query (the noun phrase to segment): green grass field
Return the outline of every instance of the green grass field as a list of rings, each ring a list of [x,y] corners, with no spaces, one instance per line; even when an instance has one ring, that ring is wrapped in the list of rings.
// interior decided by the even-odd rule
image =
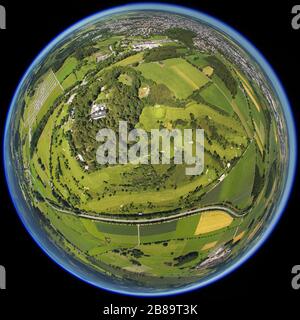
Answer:
[[[70,74],[70,75],[66,77],[66,78],[62,83],[63,88],[66,89],[67,89],[72,86],[76,83],[77,79],[76,75],[73,73]]]
[[[130,56],[112,65],[111,67],[116,66],[126,66],[131,65],[138,62],[142,61],[143,57],[143,53],[137,53],[137,54]]]
[[[213,83],[213,84],[201,91],[201,94],[206,101],[216,106],[230,115],[234,114],[233,113],[233,110],[231,104],[221,91],[219,90],[217,86]]]
[[[256,154],[255,145],[253,141],[248,148],[243,156],[220,184],[203,198],[204,203],[218,203],[224,201],[229,201],[233,203],[242,208],[246,207],[247,205],[251,203],[251,193],[253,185],[254,178],[254,174],[256,159]],[[247,167],[247,170],[244,168]]]
[[[138,68],[146,78],[148,78],[158,83],[165,84],[174,94],[178,98],[183,99],[188,97],[194,90],[198,89],[207,83],[209,80],[205,75],[183,59],[179,58],[175,58],[173,59],[169,59],[159,63],[154,62],[141,64]]]
[[[67,59],[66,60],[63,65],[56,73],[56,75],[58,79],[61,83],[71,74],[78,64],[78,62],[76,58],[75,57],[71,57]]]
[[[205,58],[209,56],[210,55],[205,54],[198,53],[191,55],[190,55],[186,58],[188,61],[194,65],[199,66],[197,67],[203,68],[209,65],[208,61]]]

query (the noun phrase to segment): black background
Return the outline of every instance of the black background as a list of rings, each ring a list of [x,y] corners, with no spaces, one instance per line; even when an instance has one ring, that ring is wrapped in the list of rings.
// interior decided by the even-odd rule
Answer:
[[[186,294],[164,298],[136,298],[110,293],[91,286],[74,277],[50,260],[34,242],[22,225],[16,214],[8,193],[2,165],[0,175],[0,265],[5,265],[7,272],[7,290],[0,290],[0,319],[11,319],[15,316],[36,319],[48,314],[51,318],[86,319],[114,319],[114,317],[104,317],[102,313],[103,307],[112,303],[116,305],[140,306],[150,304],[198,304],[200,313],[198,319],[219,314],[224,318],[241,317],[251,314],[256,317],[275,312],[284,311],[288,319],[291,313],[296,312],[300,301],[300,290],[296,291],[291,288],[291,269],[293,265],[300,264],[299,199],[299,180],[296,175],[294,187],[284,215],[272,235],[257,253],[239,269],[208,287]],[[0,30],[0,128],[3,135],[5,120],[11,98],[24,72],[35,57],[54,37],[79,20],[103,9],[130,2],[120,1],[55,1],[0,1],[0,4],[5,6],[7,11],[7,30]],[[200,10],[220,19],[239,31],[256,46],[271,64],[284,85],[292,106],[297,127],[300,119],[300,31],[293,30],[291,26],[291,8],[298,2],[275,1],[263,6],[263,1],[207,1],[203,0],[196,3],[191,1],[171,1]],[[5,311],[9,312],[7,316],[3,316]],[[159,318],[170,318],[165,315]]]

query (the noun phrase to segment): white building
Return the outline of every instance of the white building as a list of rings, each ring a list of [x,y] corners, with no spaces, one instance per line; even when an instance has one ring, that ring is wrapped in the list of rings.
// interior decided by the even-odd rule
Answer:
[[[142,51],[146,49],[151,49],[159,47],[161,45],[158,43],[149,41],[147,42],[140,43],[134,44],[132,45],[133,51]]]
[[[81,161],[82,162],[84,162],[85,161],[82,155],[80,154],[78,154],[77,157],[77,159]]]
[[[223,181],[226,176],[225,174],[222,174],[220,178],[218,179],[220,182]]]
[[[111,53],[103,54],[105,53],[97,53],[96,56],[96,62],[98,63],[105,60],[109,57],[110,57]]]
[[[91,110],[91,119],[96,120],[103,118],[106,116],[106,105],[104,104],[93,104]]]

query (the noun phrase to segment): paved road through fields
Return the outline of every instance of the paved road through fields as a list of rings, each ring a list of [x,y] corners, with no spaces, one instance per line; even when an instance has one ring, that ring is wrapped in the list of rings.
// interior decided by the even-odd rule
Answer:
[[[77,213],[64,209],[62,209],[51,203],[45,199],[46,202],[53,208],[58,211],[73,215],[77,217],[84,218],[96,221],[119,224],[135,224],[140,225],[158,223],[166,222],[194,215],[203,212],[217,210],[223,211],[227,213],[236,218],[240,218],[245,216],[248,214],[249,210],[239,213],[234,209],[224,205],[213,205],[199,208],[178,213],[164,217],[153,218],[145,219],[147,218],[135,219],[123,219],[112,217],[111,219],[110,217],[96,216],[84,213]]]

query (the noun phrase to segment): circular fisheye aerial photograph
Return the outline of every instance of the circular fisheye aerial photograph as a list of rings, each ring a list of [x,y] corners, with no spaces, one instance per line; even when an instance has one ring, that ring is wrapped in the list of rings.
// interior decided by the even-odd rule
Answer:
[[[79,22],[58,36],[38,55],[21,80],[12,101],[6,123],[4,142],[4,165],[9,190],[17,212],[25,227],[38,244],[57,264],[84,281],[109,291],[138,296],[155,296],[182,293],[208,285],[225,276],[250,258],[271,233],[284,210],[293,180],[296,153],[294,125],[289,104],[281,84],[265,59],[243,36],[220,21],[200,12],[177,6],[145,3],[118,7],[98,13]]]

